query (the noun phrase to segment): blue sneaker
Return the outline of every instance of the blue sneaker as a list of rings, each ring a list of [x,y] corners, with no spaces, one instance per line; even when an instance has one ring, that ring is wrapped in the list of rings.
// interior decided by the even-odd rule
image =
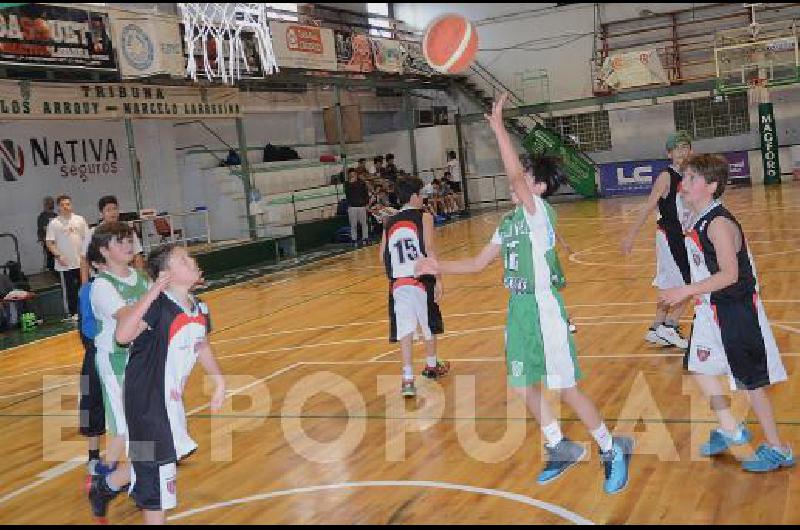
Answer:
[[[624,489],[627,484],[629,476],[629,467],[634,445],[634,439],[629,437],[622,436],[618,437],[613,437],[612,449],[605,453],[600,452],[601,460],[604,466],[605,481],[604,482],[604,491],[608,494],[614,494],[619,492]]]
[[[795,463],[791,449],[787,455],[779,450],[766,444],[761,444],[752,457],[742,462],[742,467],[745,471],[761,473],[773,471],[783,467],[792,467]]]
[[[546,484],[560,476],[569,468],[576,464],[585,456],[586,450],[583,446],[572,441],[565,437],[554,447],[545,446],[548,454],[548,460],[544,468],[537,477],[537,483],[541,485]]]
[[[720,429],[711,430],[709,441],[700,447],[700,455],[707,457],[718,455],[726,451],[732,446],[744,445],[748,443],[752,440],[752,433],[746,428],[744,424],[740,424],[737,429],[736,437],[732,437]]]

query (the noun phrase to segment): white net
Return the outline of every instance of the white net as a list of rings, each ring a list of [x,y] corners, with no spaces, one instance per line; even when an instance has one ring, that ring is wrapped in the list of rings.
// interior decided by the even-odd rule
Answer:
[[[266,4],[252,3],[179,3],[184,25],[187,58],[187,73],[193,80],[197,80],[198,73],[197,56],[199,51],[203,58],[203,71],[209,80],[221,78],[223,82],[232,84],[242,76],[242,67],[250,75],[252,58],[248,59],[248,52],[256,56],[264,75],[268,75],[278,70],[266,15]],[[248,50],[243,38],[250,35],[256,50]]]

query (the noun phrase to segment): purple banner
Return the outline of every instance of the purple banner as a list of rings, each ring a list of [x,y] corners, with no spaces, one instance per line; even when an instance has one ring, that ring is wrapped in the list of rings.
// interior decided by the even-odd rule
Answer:
[[[748,152],[746,151],[723,153],[729,164],[729,183],[736,184],[749,184],[751,181]]]
[[[650,193],[654,180],[670,164],[668,159],[656,160],[628,161],[603,164],[599,164],[600,174],[600,192],[603,197],[646,195]],[[729,182],[737,184],[750,183],[750,172],[748,155],[747,151],[721,153],[729,162]]]
[[[646,195],[650,193],[655,178],[669,165],[670,161],[665,159],[660,160],[628,161],[604,164],[600,164],[600,194],[605,197],[637,195]]]

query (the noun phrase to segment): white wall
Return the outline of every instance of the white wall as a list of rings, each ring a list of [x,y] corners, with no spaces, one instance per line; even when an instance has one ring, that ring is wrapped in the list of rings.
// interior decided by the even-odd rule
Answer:
[[[19,240],[23,268],[26,273],[41,271],[43,264],[42,250],[36,239],[36,219],[42,208],[42,199],[46,196],[56,197],[61,194],[71,195],[75,213],[83,216],[90,224],[98,220],[97,200],[103,195],[112,194],[117,196],[123,212],[135,209],[125,130],[121,122],[95,121],[29,120],[21,122],[0,122],[1,139],[14,141],[13,156],[18,157],[17,147],[21,148],[24,168],[21,175],[15,172],[10,176],[14,181],[0,177],[0,233],[13,233]],[[100,159],[104,161],[109,154],[115,165],[101,168],[99,172],[87,171],[82,179],[77,173],[80,169],[95,164],[91,146],[87,146],[87,161],[84,157],[82,140],[106,143],[112,141],[116,156],[111,155],[106,149],[101,150]],[[51,158],[46,163],[40,158],[34,157],[31,147],[31,138],[37,139],[41,146],[46,140]],[[0,263],[15,258],[11,243],[3,239],[0,243]],[[55,142],[59,142],[64,159],[55,159]],[[75,145],[75,160],[72,156],[72,145]],[[76,173],[70,174],[75,167]]]

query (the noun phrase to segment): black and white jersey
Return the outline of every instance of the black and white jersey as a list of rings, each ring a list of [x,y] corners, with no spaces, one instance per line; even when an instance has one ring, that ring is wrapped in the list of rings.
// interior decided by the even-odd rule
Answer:
[[[670,184],[669,191],[666,197],[659,198],[658,203],[658,217],[657,224],[659,228],[669,234],[683,234],[685,230],[689,228],[690,211],[684,203],[680,194],[683,177],[674,167],[670,166],[666,168],[670,178]]]
[[[756,389],[786,380],[787,375],[762,302],[759,296],[754,264],[739,223],[728,210],[716,201],[699,215],[693,229],[688,232],[685,243],[690,258],[691,278],[693,283],[701,282],[720,271],[716,250],[708,234],[708,228],[713,220],[720,217],[728,219],[735,224],[741,235],[741,248],[737,253],[738,275],[737,280],[726,288],[699,296],[696,302],[692,333],[686,359],[686,365],[690,371],[707,375],[729,375],[732,389]]]
[[[159,463],[174,462],[176,458],[176,448],[170,416],[170,402],[182,400],[183,387],[198,354],[197,349],[199,344],[205,341],[211,326],[207,309],[203,303],[193,298],[194,308],[187,312],[166,293],[161,293],[142,318],[148,327],[131,344],[130,357],[125,374],[125,409],[130,439],[130,454],[132,462],[143,461]]]
[[[386,244],[384,251],[384,262],[389,280],[395,280],[401,278],[413,278],[415,263],[426,255],[423,225],[423,210],[406,206],[396,214],[387,219],[385,224]]]

